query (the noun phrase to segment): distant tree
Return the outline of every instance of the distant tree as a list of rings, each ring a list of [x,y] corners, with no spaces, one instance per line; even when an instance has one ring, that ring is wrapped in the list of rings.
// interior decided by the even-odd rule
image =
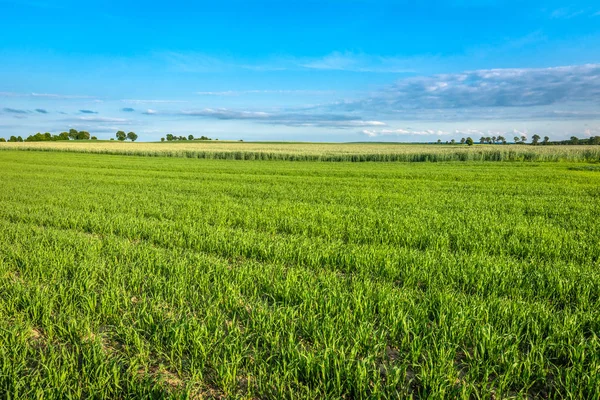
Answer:
[[[163,137],[161,137],[161,142],[164,142],[165,140],[165,138]]]
[[[114,141],[114,138],[110,138],[110,141]]]
[[[137,141],[138,135],[133,132],[129,132],[127,135],[127,139],[131,140],[133,143],[136,139]]]
[[[188,134],[188,140],[194,140],[194,136],[190,134],[189,136]]]
[[[17,137],[13,135],[11,136],[10,137],[8,141],[11,142],[18,142]]]
[[[593,145],[600,145],[600,136],[592,136],[594,137],[590,137],[589,143]]]
[[[570,139],[570,143],[574,145],[577,145],[579,143],[579,139],[577,137],[573,136]]]
[[[545,136],[543,140],[543,144],[546,145],[549,143],[549,137],[547,136]]]
[[[486,142],[489,144],[493,143],[492,142],[492,138],[488,137],[486,137]]]
[[[169,141],[173,141],[174,139],[174,138],[173,134],[167,134],[166,136],[166,140]]]
[[[497,136],[493,136],[491,139],[493,143],[496,143],[497,138],[495,137]]]
[[[479,144],[484,144],[486,140],[485,137],[481,137],[479,141],[481,143]]]
[[[506,140],[504,136],[498,136],[497,138],[498,142],[501,142],[502,144],[506,144]]]
[[[76,140],[79,132],[75,129],[70,129],[68,133],[69,138],[73,140]]]
[[[517,136],[515,136],[514,139],[514,143],[516,144],[520,143],[520,138]]]
[[[121,141],[125,141],[127,137],[127,136],[124,131],[123,131],[120,130],[116,132],[116,136],[117,140]]]
[[[457,143],[456,142],[455,139],[451,139],[450,143],[453,144]],[[241,139],[240,141],[242,141]]]
[[[20,136],[18,136],[17,139],[18,142],[23,142],[23,138]]]
[[[522,143],[526,143],[527,139],[528,138],[524,135],[521,136],[521,141]]]
[[[441,144],[441,139],[438,139],[437,142],[439,144]]]
[[[467,137],[466,141],[465,141],[468,146],[472,146],[474,143],[473,139],[471,137]]]
[[[178,139],[181,140],[188,140],[183,136],[179,136]]]
[[[90,138],[90,133],[86,131],[79,131],[76,138],[78,140],[89,140]]]
[[[461,144],[465,144],[466,140],[464,137],[462,138],[461,138],[460,142]]]
[[[96,136],[92,136],[91,139],[92,140],[97,140],[97,137]]]
[[[532,143],[533,145],[537,145],[539,142],[539,141],[541,138],[539,135],[535,134],[532,137]]]
[[[57,137],[56,141],[57,140],[69,140],[69,133],[67,132],[61,132]]]
[[[0,142],[6,142],[6,139],[2,137],[0,137]]]

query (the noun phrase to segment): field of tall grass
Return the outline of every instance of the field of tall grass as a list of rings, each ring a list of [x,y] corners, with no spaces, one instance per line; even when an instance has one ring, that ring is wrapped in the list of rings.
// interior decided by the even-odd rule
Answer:
[[[265,143],[209,141],[195,141],[156,143],[137,143],[113,141],[60,141],[51,142],[0,143],[0,150],[62,151],[121,155],[158,156],[209,159],[263,160],[360,162],[377,161],[421,162],[458,161],[600,161],[600,146],[566,146],[496,145],[475,145],[471,147],[464,145],[451,145],[376,143]]]
[[[600,166],[593,163],[510,163],[490,162],[388,163],[250,162],[58,152],[0,151],[0,392],[4,398],[239,398],[243,399],[436,398],[561,398],[600,399]],[[135,144],[96,148],[83,145],[80,150],[113,152],[148,147],[157,152],[162,145]],[[388,154],[394,146],[382,145],[382,154]],[[523,151],[548,151],[527,146]],[[477,147],[460,151],[484,151]]]

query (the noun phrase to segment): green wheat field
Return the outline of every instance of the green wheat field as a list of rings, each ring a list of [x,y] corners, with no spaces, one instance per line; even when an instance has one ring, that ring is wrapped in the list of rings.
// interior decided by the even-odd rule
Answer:
[[[0,392],[5,399],[146,398],[297,399],[460,398],[464,399],[547,398],[599,399],[600,387],[600,150],[591,147],[475,146],[385,146],[378,149],[330,145],[312,148],[242,147],[188,148],[156,144],[116,144],[128,148],[111,148],[112,142],[73,149],[1,147],[0,156]]]

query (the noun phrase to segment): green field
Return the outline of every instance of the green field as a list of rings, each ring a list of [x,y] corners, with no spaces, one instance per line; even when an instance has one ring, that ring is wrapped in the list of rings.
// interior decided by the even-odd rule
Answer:
[[[7,398],[290,398],[561,398],[600,399],[600,164],[581,162],[486,162],[386,163],[246,161],[0,150],[0,392]]]

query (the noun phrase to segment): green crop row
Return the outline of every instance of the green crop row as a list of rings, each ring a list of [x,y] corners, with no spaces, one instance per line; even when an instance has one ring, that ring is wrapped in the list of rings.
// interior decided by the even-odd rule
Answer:
[[[591,163],[334,163],[238,162],[176,158],[151,158],[88,154],[0,151],[0,350],[0,392],[8,398],[459,398],[600,398],[600,222],[600,167]]]

